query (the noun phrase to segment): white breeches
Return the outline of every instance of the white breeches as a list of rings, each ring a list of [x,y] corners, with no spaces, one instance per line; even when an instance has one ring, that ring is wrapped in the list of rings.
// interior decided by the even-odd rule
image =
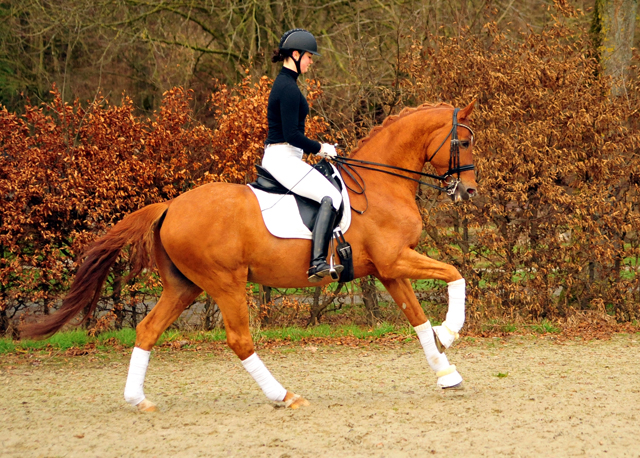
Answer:
[[[267,145],[262,161],[262,166],[268,171],[284,186],[296,194],[306,197],[320,203],[325,196],[331,197],[334,208],[338,210],[342,202],[341,193],[318,171],[302,160],[303,154],[302,150],[287,144]]]

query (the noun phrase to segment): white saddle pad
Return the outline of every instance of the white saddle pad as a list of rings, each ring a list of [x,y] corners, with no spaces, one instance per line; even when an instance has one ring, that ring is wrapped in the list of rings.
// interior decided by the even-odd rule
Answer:
[[[268,193],[248,185],[257,197],[262,213],[265,224],[270,233],[275,236],[281,238],[290,238],[311,239],[312,233],[305,225],[300,215],[297,204],[293,195],[289,194],[285,195],[279,194]],[[342,182],[342,196],[345,209],[341,220],[339,226],[342,232],[346,233],[350,225],[351,219],[351,211],[349,197],[346,187],[340,175],[336,173]]]

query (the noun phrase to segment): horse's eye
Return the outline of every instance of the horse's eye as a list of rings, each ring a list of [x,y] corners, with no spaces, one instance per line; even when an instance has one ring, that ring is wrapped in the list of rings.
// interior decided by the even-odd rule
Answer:
[[[470,145],[470,141],[468,140],[464,140],[460,142],[461,147],[465,149],[469,147]]]

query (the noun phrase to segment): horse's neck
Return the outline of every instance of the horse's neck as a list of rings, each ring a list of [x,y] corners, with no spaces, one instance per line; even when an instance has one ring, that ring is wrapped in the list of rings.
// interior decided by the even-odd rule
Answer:
[[[414,171],[421,171],[424,165],[426,158],[426,151],[424,141],[424,134],[421,132],[411,132],[403,131],[401,123],[398,120],[398,125],[393,125],[388,128],[390,132],[380,132],[363,145],[353,156],[356,159],[379,163]]]

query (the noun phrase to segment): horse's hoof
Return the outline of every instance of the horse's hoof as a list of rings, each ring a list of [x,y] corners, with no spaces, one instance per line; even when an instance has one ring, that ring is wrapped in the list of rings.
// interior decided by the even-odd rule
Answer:
[[[437,349],[441,354],[452,345],[455,340],[459,338],[459,334],[450,330],[444,323],[439,326],[435,326],[432,328]]]
[[[448,390],[452,391],[463,390],[465,389],[464,386],[463,382],[461,382],[457,384],[452,386],[446,387],[442,387],[443,390]]]
[[[156,412],[157,408],[155,404],[145,398],[144,400],[137,405],[137,407],[139,411],[148,412]]]
[[[292,398],[285,402],[285,406],[290,408],[293,409],[297,409],[303,406],[308,406],[310,405],[309,401],[308,401],[299,395],[295,394]]]
[[[301,397],[298,399],[289,406],[292,409],[297,409],[300,407],[304,406],[308,406],[311,404],[307,400]]]
[[[443,389],[450,390],[456,390],[463,389],[462,384],[463,380],[461,376],[458,372],[455,365],[450,365],[449,367],[436,373],[436,375],[438,378],[437,382],[437,386]]]

